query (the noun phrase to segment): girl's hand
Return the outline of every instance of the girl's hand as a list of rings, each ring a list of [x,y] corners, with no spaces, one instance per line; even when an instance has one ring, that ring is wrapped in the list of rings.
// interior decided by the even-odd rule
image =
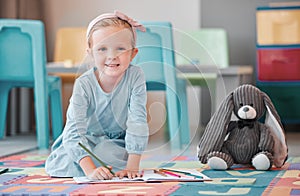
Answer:
[[[127,178],[132,179],[138,177],[142,177],[142,174],[138,171],[140,170],[135,170],[126,169],[116,172],[116,174],[115,175],[120,178],[129,177]]]
[[[125,169],[116,173],[116,176],[120,178],[127,177],[130,179],[137,177],[141,177],[142,175],[139,171],[139,165],[141,157],[141,155],[137,154],[129,154],[127,164]]]
[[[113,178],[113,174],[110,171],[110,170],[104,167],[97,167],[99,168],[95,168],[91,173],[87,175],[88,178],[94,180],[106,180],[111,179]],[[111,170],[111,167],[110,168]]]

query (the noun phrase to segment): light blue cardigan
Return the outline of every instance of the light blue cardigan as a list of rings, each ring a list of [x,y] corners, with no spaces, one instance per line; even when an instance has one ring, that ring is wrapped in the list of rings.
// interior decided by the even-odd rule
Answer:
[[[147,98],[145,80],[144,75],[140,67],[130,65],[126,71],[121,81],[111,93],[107,93],[103,91],[98,83],[94,72],[96,68],[91,69],[86,72],[75,81],[73,92],[67,112],[67,121],[63,132],[60,136],[54,143],[52,147],[52,151],[46,162],[45,168],[47,173],[51,176],[66,177],[83,176],[84,174],[79,165],[79,161],[84,157],[88,155],[78,144],[79,141],[86,146],[101,158],[109,165],[113,166],[113,169],[123,169],[126,165],[127,157],[127,153],[142,154],[147,145],[149,133],[147,122],[146,102]]]

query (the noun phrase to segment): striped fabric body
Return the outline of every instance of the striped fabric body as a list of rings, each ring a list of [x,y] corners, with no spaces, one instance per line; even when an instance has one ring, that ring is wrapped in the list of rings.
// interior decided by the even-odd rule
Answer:
[[[227,141],[224,142],[224,148],[226,148],[221,150],[227,152],[228,151],[231,155],[234,160],[235,163],[239,163],[243,164],[251,162],[252,157],[258,152],[258,147],[260,136],[259,130],[255,128],[249,129],[249,127],[245,127],[241,129],[237,127],[231,131]],[[259,126],[256,123],[255,127]]]
[[[275,143],[278,139],[271,127],[259,121],[266,112],[268,106],[274,115],[274,119],[278,121],[279,127],[283,127],[280,121],[280,119],[269,97],[257,88],[251,85],[242,85],[233,91],[226,97],[210,120],[200,140],[198,148],[198,156],[201,163],[207,163],[208,159],[214,156],[221,158],[225,158],[228,166],[231,167],[231,156],[235,164],[251,164],[252,159],[259,153],[263,153],[269,158],[271,163],[273,159],[272,155],[275,147],[276,149]],[[233,113],[239,120],[234,122],[231,118]],[[244,112],[241,108],[245,108]],[[252,113],[248,112],[250,109]]]

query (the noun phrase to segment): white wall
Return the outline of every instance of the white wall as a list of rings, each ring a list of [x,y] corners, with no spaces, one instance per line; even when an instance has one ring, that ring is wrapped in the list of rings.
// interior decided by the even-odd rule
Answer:
[[[126,0],[128,1],[120,0],[48,0],[44,2],[44,19],[46,23],[48,54],[48,59],[52,60],[55,35],[56,30],[60,27],[69,26],[87,26],[90,20],[91,20],[98,15],[107,12],[112,12],[115,10],[119,10],[125,13],[129,16],[139,21],[152,21],[159,20],[172,22],[174,28],[179,29],[194,29],[200,27],[200,0],[190,0],[186,1],[178,0]]]

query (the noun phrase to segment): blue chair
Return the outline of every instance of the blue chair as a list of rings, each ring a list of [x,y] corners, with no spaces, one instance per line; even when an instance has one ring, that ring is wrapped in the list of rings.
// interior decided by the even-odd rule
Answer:
[[[190,142],[190,133],[187,102],[186,91],[186,81],[177,77],[174,55],[172,25],[168,22],[144,22],[143,25],[147,28],[146,32],[137,31],[137,48],[140,50],[132,63],[142,67],[145,74],[147,89],[149,91],[165,91],[166,95],[166,102],[169,134],[171,147],[173,149],[182,147]]]
[[[56,139],[62,131],[63,125],[61,95],[61,81],[59,77],[53,76],[47,76],[46,69],[46,65],[47,61],[46,56],[44,26],[41,21],[33,20],[5,19],[0,19],[0,104],[0,138],[3,138],[5,134],[4,131],[7,109],[9,93],[12,88],[22,87],[33,88],[34,96],[35,115],[38,147],[42,149],[49,147],[49,138],[50,132],[49,121],[52,121],[52,131],[53,139]],[[51,120],[49,120],[49,110],[48,95],[50,100],[51,112]]]

